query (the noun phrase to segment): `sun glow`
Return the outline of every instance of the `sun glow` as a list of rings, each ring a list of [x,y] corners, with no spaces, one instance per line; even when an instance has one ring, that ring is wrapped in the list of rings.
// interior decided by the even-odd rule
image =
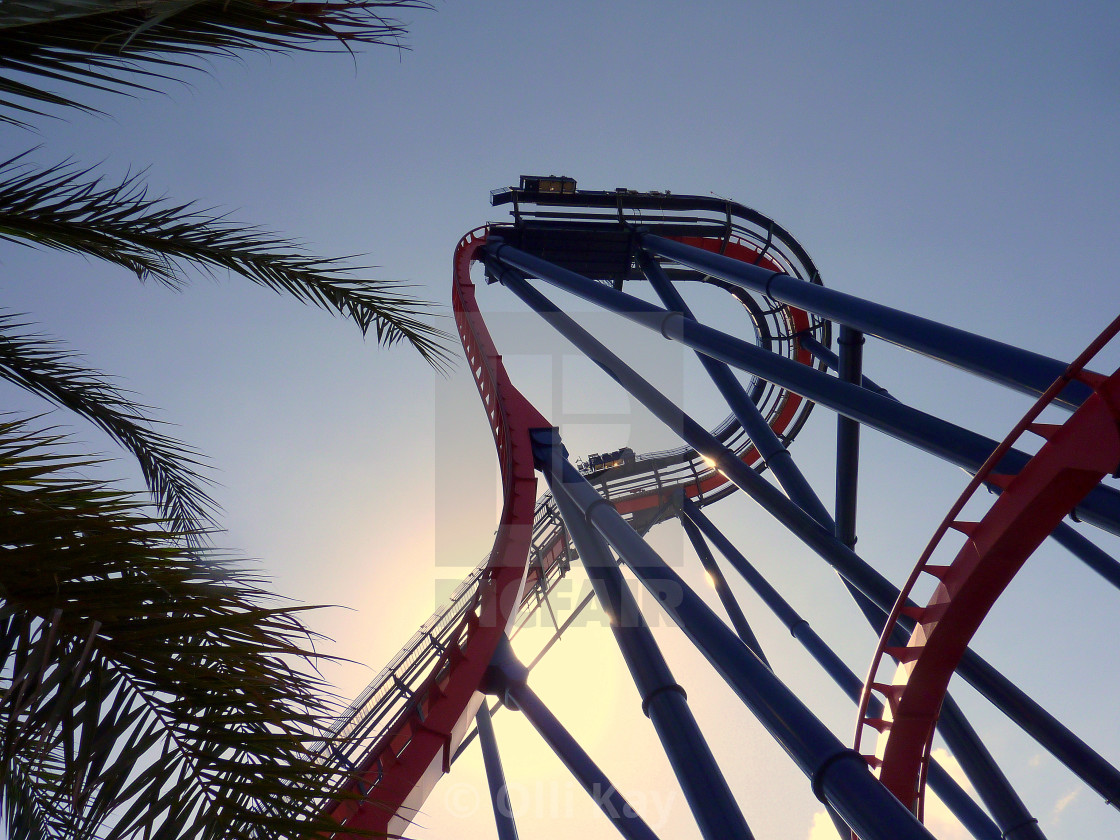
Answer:
[[[617,704],[623,676],[628,673],[609,627],[607,617],[593,598],[590,603],[564,632],[530,674],[529,685],[560,722],[586,751],[594,755],[615,723],[613,710]],[[539,652],[557,633],[548,605],[543,606],[513,638],[514,649],[523,664],[529,665]],[[506,738],[501,745],[503,756],[522,773],[547,775],[549,763],[541,758],[542,751],[549,750],[533,732],[508,744]],[[589,581],[574,571],[549,594],[549,601],[558,621],[563,622],[591,591]],[[510,713],[504,710],[498,718]]]

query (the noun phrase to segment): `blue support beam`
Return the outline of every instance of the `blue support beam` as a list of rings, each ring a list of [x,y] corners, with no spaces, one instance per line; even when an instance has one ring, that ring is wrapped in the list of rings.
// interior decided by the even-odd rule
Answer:
[[[476,726],[483,755],[484,763],[499,840],[519,840],[504,773],[488,706],[484,701],[476,714]]]
[[[689,319],[679,312],[673,312],[598,283],[519,250],[496,241],[486,246],[484,261],[495,273],[503,264],[535,276],[720,361],[763,378],[967,470],[976,473],[997,446],[997,442],[894,400],[765,350]],[[1076,510],[1080,518],[1120,536],[1120,492],[1101,486],[1090,492]],[[1001,461],[996,472],[1014,475],[1026,464],[1030,456],[1012,448]]]
[[[516,270],[508,269],[490,255],[484,258],[489,270],[501,281],[670,428],[675,430],[689,445],[713,461],[725,475],[773,517],[838,571],[842,578],[866,596],[863,605],[888,614],[899,596],[898,589],[778,490],[742,462],[712,436],[532,286]],[[1120,804],[1120,772],[1054,717],[970,649],[965,652],[956,671],[1005,714],[1108,801]],[[662,325],[681,314],[657,310],[663,318]],[[900,621],[906,630],[912,630],[913,623],[904,617]],[[835,383],[846,387],[860,389],[847,383]],[[550,265],[537,260],[548,270]]]
[[[1038,823],[1006,778],[1002,770],[951,695],[945,694],[938,722],[938,731],[976,789],[977,793],[997,822],[1006,840],[1044,840],[1044,836]]]
[[[555,474],[550,462],[561,456],[562,446],[550,430],[534,431],[534,452],[538,468],[544,473],[571,538],[587,571],[597,597],[610,620],[612,630],[641,697],[643,711],[651,720],[702,834],[708,840],[743,838],[749,840],[752,836],[738,804],[688,706],[685,691],[675,680],[657,645],[619,568],[601,537],[590,528],[580,512],[552,484]]]
[[[996,817],[1001,836],[1018,840],[1041,840],[1042,835],[1033,817],[952,697],[945,697],[939,730],[955,755],[963,756],[959,762],[981,798]],[[836,493],[836,538],[849,548],[854,548],[857,540],[856,529],[860,426],[858,422],[842,415],[837,415]],[[862,332],[841,324],[838,338],[839,356],[832,359],[841,380],[863,386],[862,360],[864,340]],[[966,826],[975,821],[974,804],[956,785],[947,785],[943,768],[935,763],[929,769],[929,784],[943,799]],[[849,590],[877,634],[881,634],[887,615],[849,585]],[[899,633],[898,645],[906,645],[905,634]],[[996,826],[988,819],[985,826]]]
[[[715,525],[692,500],[684,499],[681,505],[682,515],[701,532],[719,551],[792,635],[854,703],[858,705],[863,683],[816,633],[805,619],[793,608]]]
[[[623,837],[627,840],[658,840],[654,832],[618,791],[607,777],[528,685],[527,680],[528,670],[517,659],[507,639],[503,639],[495,653],[488,676],[488,690],[500,693],[507,707],[521,712],[592,798]]]
[[[1116,588],[1120,588],[1120,563],[1066,523],[1062,523],[1052,532],[1051,537]],[[834,370],[839,370],[839,358],[810,335],[802,334],[798,337],[803,346],[827,366]],[[863,387],[894,399],[887,390],[881,387],[863,375],[862,380]],[[993,492],[1000,492],[996,485],[988,485]]]
[[[856,705],[860,699],[863,682],[836,654],[712,522],[695,503],[686,499],[682,504],[682,512],[716,547],[803,647]],[[995,813],[1010,810],[1014,813],[1002,820],[1002,826],[1020,826],[1025,809],[1004,807],[1003,801],[1017,802],[1019,798],[1010,787],[991,783],[1003,775],[998,770],[991,772],[994,762],[951,699],[945,700],[952,706],[944,718],[953,720],[956,729],[950,733],[951,749],[956,756],[959,749],[964,756],[962,766],[971,769],[970,778],[974,776],[981,782],[980,789],[999,800]],[[929,766],[928,784],[977,840],[1002,840],[1004,833],[935,760]],[[875,717],[882,712],[872,704],[868,711]],[[1020,834],[1015,839],[1026,838],[1028,834]],[[879,704],[873,696],[869,702]]]
[[[1072,553],[1114,587],[1120,588],[1120,563],[1105,551],[1092,542],[1067,523],[1061,522],[1051,534],[1052,538]]]
[[[741,640],[736,636],[565,459],[556,434],[551,455],[540,462],[556,498],[563,496],[616,551],[627,565],[810,780],[816,797],[831,807],[864,840],[931,840],[932,836],[910,812],[874,778],[863,759],[836,738]]]
[[[824,345],[808,332],[802,332],[797,335],[797,339],[801,346],[806,349],[827,368],[840,373],[840,363],[839,356]],[[858,381],[861,387],[887,397],[895,399],[887,390],[865,375],[861,375]]]
[[[849,548],[854,548],[857,540],[856,533],[860,427],[858,422],[850,418],[837,415],[837,445],[835,487],[835,517],[837,538]],[[839,375],[844,382],[862,383],[862,351],[864,340],[863,334],[846,326],[841,326],[838,339],[840,350],[839,362],[840,366]]]
[[[768,667],[772,667],[767,659],[759,642],[750,626],[715,559],[697,527],[682,514],[680,518],[681,524],[725,610],[736,633],[743,642]]]
[[[933,321],[786,275],[654,235],[641,237],[642,246],[656,254],[752,291],[971,372],[1008,387],[1036,396],[1044,392],[1065,371],[1066,363]],[[1073,382],[1059,395],[1059,402],[1070,408],[1078,407],[1092,391],[1083,383]]]
[[[790,498],[825,528],[833,527],[832,519],[824,505],[796,465],[790,454],[749,396],[728,365],[697,352],[698,359],[767,465]],[[691,320],[695,320],[691,310],[658,263],[640,249],[636,256],[643,273],[668,309],[679,313]]]

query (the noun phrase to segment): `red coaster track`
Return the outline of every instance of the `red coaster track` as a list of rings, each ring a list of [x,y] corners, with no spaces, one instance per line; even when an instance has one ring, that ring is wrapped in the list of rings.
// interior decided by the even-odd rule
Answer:
[[[343,828],[358,831],[401,835],[438,780],[449,769],[452,755],[468,731],[483,696],[477,691],[501,636],[506,632],[531,588],[564,554],[567,538],[560,527],[545,531],[545,539],[533,545],[533,562],[530,566],[530,547],[535,533],[548,524],[536,506],[537,487],[528,432],[551,426],[511,383],[476,303],[470,267],[488,232],[483,226],[461,239],[454,256],[453,304],[457,328],[494,437],[502,475],[504,502],[499,530],[472,599],[421,687],[413,692],[406,712],[397,716],[355,763],[352,792],[361,796],[336,800],[327,810]],[[652,470],[628,481],[625,490],[611,501],[623,515],[658,509],[680,487],[691,498],[701,500],[727,483],[725,476],[696,458],[687,479],[668,484]],[[778,271],[784,270],[757,249],[734,240],[682,237],[680,241]],[[781,389],[769,419],[779,435],[791,428],[808,407],[800,396]],[[810,328],[810,319],[802,310],[784,307],[790,335]],[[749,465],[758,461],[758,451],[746,440],[738,455]],[[812,355],[796,345],[792,356],[801,363],[813,365]]]
[[[881,780],[898,799],[922,816],[926,773],[935,726],[949,682],[967,646],[994,603],[1036,548],[1103,478],[1120,470],[1120,371],[1108,377],[1088,372],[1084,367],[1120,329],[1119,317],[1039,400],[977,473],[935,534],[904,587],[881,636],[863,693],[855,746],[858,750],[865,726],[879,732],[875,755],[864,755]],[[1034,421],[1072,379],[1087,383],[1095,392],[1061,425],[1038,424]],[[1046,442],[1017,475],[1009,476],[994,471],[1016,440],[1027,430],[1046,438]],[[985,482],[1001,490],[997,500],[977,523],[957,520],[967,501]],[[949,565],[930,562],[936,549],[949,529],[964,533],[966,541]],[[923,574],[937,578],[936,589],[924,608],[913,604],[909,595]],[[890,642],[903,615],[916,622],[908,643],[900,648]],[[883,718],[868,716],[869,699],[873,692],[886,700]],[[899,663],[892,682],[879,679],[880,665],[890,667],[891,661]]]

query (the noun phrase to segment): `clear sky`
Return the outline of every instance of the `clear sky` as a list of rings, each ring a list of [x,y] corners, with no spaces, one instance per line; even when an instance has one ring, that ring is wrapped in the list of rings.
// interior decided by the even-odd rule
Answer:
[[[1120,299],[1116,198],[1120,193],[1120,10],[1108,3],[875,4],[604,2],[446,2],[432,12],[409,12],[411,51],[220,60],[159,95],[102,100],[109,119],[70,114],[33,136],[0,126],[5,155],[39,144],[36,159],[96,164],[115,176],[144,167],[153,189],[298,237],[320,254],[355,254],[377,277],[405,281],[449,312],[451,254],[462,233],[505,214],[489,206],[489,191],[527,174],[567,174],[589,189],[623,187],[730,197],[776,218],[811,252],[827,285],[1062,358],[1072,358],[1116,313]],[[494,449],[464,365],[442,380],[407,350],[379,351],[350,325],[237,280],[205,279],[177,294],[88,261],[6,245],[1,251],[6,302],[83,351],[92,366],[113,373],[213,461],[230,547],[259,561],[279,592],[306,602],[342,605],[313,619],[329,652],[355,661],[327,671],[342,696],[355,695],[433,609],[439,595],[487,552],[497,522]],[[1120,762],[1114,620],[1119,597],[1061,552],[1036,555],[982,630],[975,647],[1111,759]],[[667,838],[697,837],[606,632],[594,623],[563,640],[533,679],[540,693]],[[810,838],[818,808],[798,774],[664,619],[657,631],[758,837]],[[966,479],[962,472],[873,433],[865,434],[859,551],[901,582]],[[865,671],[875,642],[829,571],[737,496],[717,506],[718,519],[859,674]],[[1117,815],[965,688],[953,687],[1051,838],[1115,834]],[[903,399],[998,439],[1030,402],[882,345],[867,347],[866,372]],[[612,832],[514,714],[495,718],[527,837],[610,837]],[[478,800],[481,762],[473,751],[431,797],[416,838],[489,838],[494,825]],[[748,593],[743,602],[778,671],[846,741],[854,714]],[[538,374],[563,345],[524,340],[528,316],[499,288],[482,295],[512,368],[532,395],[548,403],[554,385]],[[819,409],[792,451],[828,503],[832,497],[833,417]],[[629,407],[571,359],[557,411],[629,412]],[[628,431],[565,428],[575,453],[625,445]],[[662,525],[654,539],[699,587],[703,581],[677,530]],[[703,388],[683,387],[690,406],[707,423],[723,419]],[[89,428],[74,426],[91,448],[111,453],[111,444]],[[1117,540],[1092,534],[1115,555]]]

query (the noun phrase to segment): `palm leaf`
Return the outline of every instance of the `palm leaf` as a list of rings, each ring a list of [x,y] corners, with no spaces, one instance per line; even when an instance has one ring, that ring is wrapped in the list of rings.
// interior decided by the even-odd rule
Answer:
[[[201,465],[198,453],[162,433],[153,430],[144,415],[144,407],[137,404],[105,377],[89,370],[86,366],[73,363],[78,356],[61,348],[58,341],[26,332],[29,326],[0,308],[0,376],[88,419],[108,433],[136,458],[149,488],[161,510],[179,531],[194,532],[213,524],[214,502],[201,486],[202,480],[194,468]]]
[[[35,112],[36,101],[89,109],[81,102],[45,90],[27,79],[47,79],[67,85],[120,91],[149,90],[169,79],[168,70],[200,66],[200,58],[250,49],[268,51],[319,50],[365,44],[388,44],[400,47],[405,28],[399,21],[382,16],[385,9],[431,8],[425,0],[385,0],[381,2],[346,0],[279,2],[265,0],[7,0],[0,8],[0,119],[21,124],[20,113]]]
[[[151,197],[137,175],[125,178],[120,184],[106,185],[87,171],[64,163],[41,171],[28,165],[24,154],[0,163],[0,239],[55,248],[91,255],[127,268],[143,279],[150,278],[175,287],[189,282],[185,269],[189,264],[211,271],[225,269],[269,288],[350,318],[365,332],[372,330],[379,344],[411,343],[431,365],[441,369],[449,360],[444,334],[423,320],[431,306],[404,294],[400,284],[354,279],[341,260],[307,256],[296,243],[261,230],[239,226],[215,212]]]
[[[30,784],[20,768],[12,766],[0,779],[0,815],[8,840],[47,840],[52,834],[35,794],[36,788]]]
[[[70,477],[80,460],[58,456],[59,439],[30,431],[24,422],[0,421],[0,648],[0,815],[9,838],[75,840],[153,837],[179,840],[307,836],[329,830],[317,810],[342,780],[305,750],[333,709],[309,668],[309,636],[293,607],[274,606],[239,568],[191,548],[162,522],[148,517],[132,498],[98,482]]]

